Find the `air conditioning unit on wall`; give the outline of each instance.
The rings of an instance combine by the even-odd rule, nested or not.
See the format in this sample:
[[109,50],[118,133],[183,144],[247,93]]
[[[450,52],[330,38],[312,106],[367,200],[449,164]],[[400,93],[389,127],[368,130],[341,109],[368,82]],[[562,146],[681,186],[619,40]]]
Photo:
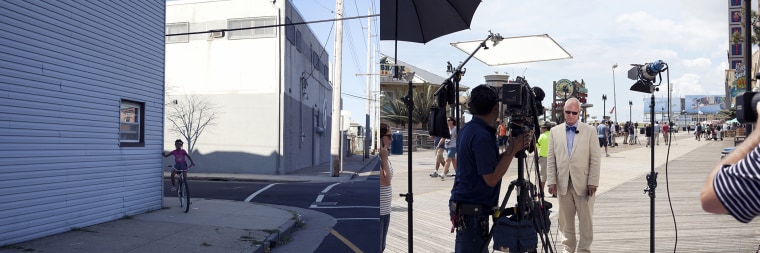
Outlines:
[[211,30],[209,36],[209,38],[223,38],[225,36],[225,32],[222,30]]

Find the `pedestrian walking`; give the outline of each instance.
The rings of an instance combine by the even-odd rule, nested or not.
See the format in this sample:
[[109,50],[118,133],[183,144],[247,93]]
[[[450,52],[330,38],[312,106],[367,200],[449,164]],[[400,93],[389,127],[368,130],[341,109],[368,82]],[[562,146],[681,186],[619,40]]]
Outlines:
[[661,129],[658,121],[655,121],[654,128],[654,133],[653,137],[654,139],[652,143],[654,144],[656,141],[656,145],[659,145],[659,136],[661,132]]
[[609,157],[607,143],[609,135],[609,128],[608,130],[607,125],[604,121],[602,123],[598,125],[596,129],[597,131],[597,135],[600,148],[602,147],[604,148],[604,152],[606,157]]
[[437,137],[434,138],[435,154],[436,154],[435,159],[435,168],[434,172],[429,176],[434,177],[439,177],[439,172],[438,174],[439,169],[441,166],[445,166],[446,160],[444,157],[445,151],[443,138],[435,136]]

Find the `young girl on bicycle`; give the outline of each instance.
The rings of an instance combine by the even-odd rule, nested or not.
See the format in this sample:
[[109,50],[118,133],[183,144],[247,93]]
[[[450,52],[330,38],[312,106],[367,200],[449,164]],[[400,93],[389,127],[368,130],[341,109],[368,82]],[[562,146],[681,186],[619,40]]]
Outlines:
[[[185,160],[186,156],[191,162],[190,167],[194,166],[194,162],[187,152],[182,148],[184,142],[178,138],[175,142],[175,149],[169,153],[162,152],[163,157],[167,157],[173,154],[175,162],[174,168],[178,171],[181,171],[183,176],[186,178],[187,169],[189,168]],[[172,192],[176,191],[175,182],[175,177],[176,171],[173,169],[171,173],[171,180],[172,186],[171,190]]]

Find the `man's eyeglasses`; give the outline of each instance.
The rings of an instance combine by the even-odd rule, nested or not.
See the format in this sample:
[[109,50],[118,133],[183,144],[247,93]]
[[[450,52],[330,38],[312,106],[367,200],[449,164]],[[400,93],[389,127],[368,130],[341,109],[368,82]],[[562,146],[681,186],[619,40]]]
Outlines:
[[454,120],[447,119],[447,121],[452,121]]
[[566,114],[578,115],[579,112],[571,111],[565,111],[565,115]]

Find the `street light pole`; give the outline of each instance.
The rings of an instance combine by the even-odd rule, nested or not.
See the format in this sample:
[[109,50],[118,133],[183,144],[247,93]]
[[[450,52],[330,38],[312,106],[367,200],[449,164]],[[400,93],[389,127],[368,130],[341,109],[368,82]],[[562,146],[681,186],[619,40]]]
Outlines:
[[632,102],[633,101],[629,100],[629,124],[633,124],[632,119]]
[[615,63],[612,67],[613,79],[613,93],[614,115],[615,123],[619,123],[617,118],[616,99],[616,93],[615,74],[615,69],[619,66]]
[[603,94],[602,98],[603,100],[603,116],[602,120],[605,120],[606,114],[606,102],[607,98],[606,94]]

